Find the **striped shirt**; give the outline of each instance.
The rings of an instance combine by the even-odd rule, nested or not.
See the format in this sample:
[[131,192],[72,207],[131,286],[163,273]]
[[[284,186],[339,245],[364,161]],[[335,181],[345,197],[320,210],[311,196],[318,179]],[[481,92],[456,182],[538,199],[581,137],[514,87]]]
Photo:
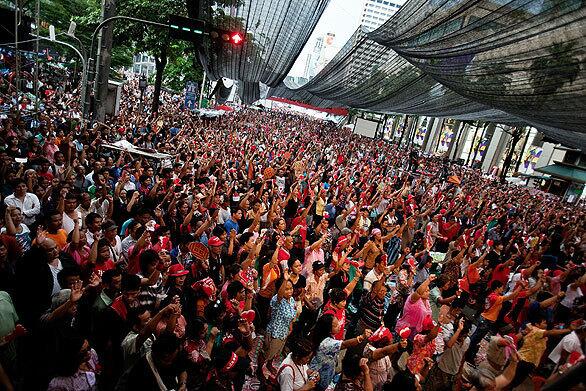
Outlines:
[[[145,306],[152,311],[156,309],[156,307],[166,296],[164,292],[162,275],[160,275],[158,281],[154,285],[141,287],[141,289],[138,295],[138,300],[141,306]],[[139,277],[144,278],[148,278],[148,277],[138,274]]]
[[401,248],[401,244],[402,240],[397,236],[395,236],[389,240],[389,242],[387,250],[387,263],[390,264],[394,263],[399,257]]
[[362,297],[360,308],[361,308],[361,319],[365,324],[368,327],[373,330],[378,329],[381,325],[384,314],[384,304],[385,300],[377,298],[375,295],[367,294]]

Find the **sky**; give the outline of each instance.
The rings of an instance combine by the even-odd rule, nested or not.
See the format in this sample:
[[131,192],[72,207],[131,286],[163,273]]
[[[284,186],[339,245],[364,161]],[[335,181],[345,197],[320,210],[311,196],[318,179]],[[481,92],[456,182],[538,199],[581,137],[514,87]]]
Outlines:
[[316,37],[325,35],[327,33],[335,33],[335,38],[334,45],[340,49],[359,26],[364,0],[330,0],[330,2],[319,20],[315,29],[294,65],[289,74],[291,76],[302,76],[304,72],[307,55],[312,49],[314,45]]

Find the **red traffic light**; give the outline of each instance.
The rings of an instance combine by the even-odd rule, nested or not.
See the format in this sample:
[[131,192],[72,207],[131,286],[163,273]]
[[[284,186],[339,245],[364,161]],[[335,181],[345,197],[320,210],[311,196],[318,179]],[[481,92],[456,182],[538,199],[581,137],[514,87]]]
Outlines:
[[238,31],[231,30],[226,30],[214,27],[208,29],[209,37],[213,40],[218,41],[222,43],[229,44],[236,46],[242,45],[245,40],[244,34]]
[[243,42],[243,38],[241,34],[237,32],[231,35],[230,39],[233,44],[238,45],[242,43]]

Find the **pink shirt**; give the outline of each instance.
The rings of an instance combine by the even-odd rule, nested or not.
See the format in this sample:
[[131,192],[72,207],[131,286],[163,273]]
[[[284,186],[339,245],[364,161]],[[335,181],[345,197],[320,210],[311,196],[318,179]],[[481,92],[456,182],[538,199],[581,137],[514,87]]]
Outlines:
[[312,266],[313,262],[317,261],[324,262],[324,252],[322,248],[315,250],[311,250],[311,247],[307,247],[305,250],[305,258],[302,267],[302,274],[306,277],[311,274],[312,270]]
[[414,328],[417,333],[422,331],[423,320],[429,315],[431,317],[432,313],[428,299],[424,300],[420,298],[414,303],[411,301],[412,293],[405,302],[402,317],[396,322],[396,331],[398,331],[405,327]]

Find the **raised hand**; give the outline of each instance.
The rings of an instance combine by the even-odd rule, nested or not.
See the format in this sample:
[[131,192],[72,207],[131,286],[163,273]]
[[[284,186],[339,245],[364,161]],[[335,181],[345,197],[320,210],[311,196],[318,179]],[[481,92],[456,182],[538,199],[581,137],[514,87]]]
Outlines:
[[74,303],[78,302],[81,298],[83,294],[82,283],[82,281],[78,281],[74,283],[74,284],[71,288],[71,293],[70,298],[69,300],[73,303]]
[[46,238],[46,235],[44,229],[42,225],[39,225],[37,229],[37,234],[36,239],[38,244],[40,245],[45,242]]
[[99,275],[95,273],[92,273],[88,282],[88,286],[94,288],[100,285],[101,281],[101,279]]

